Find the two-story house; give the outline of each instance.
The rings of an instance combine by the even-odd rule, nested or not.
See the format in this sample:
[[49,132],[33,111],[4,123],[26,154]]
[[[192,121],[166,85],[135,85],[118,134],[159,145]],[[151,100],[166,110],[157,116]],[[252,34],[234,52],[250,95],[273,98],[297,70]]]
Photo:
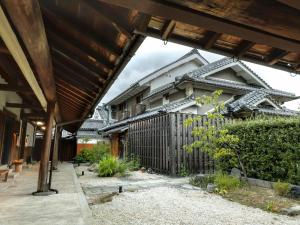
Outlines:
[[[212,105],[198,105],[195,100],[196,97],[210,94],[214,91],[220,89],[224,91],[219,100],[224,102],[226,106],[225,114],[235,117],[244,118],[254,114],[265,114],[287,116],[292,116],[297,115],[297,112],[284,108],[281,104],[298,98],[295,94],[279,90],[274,89],[247,66],[239,60],[232,58],[224,58],[214,62],[210,63],[195,49],[171,63],[151,73],[132,85],[126,90],[113,99],[104,106],[109,111],[110,117],[116,121],[99,130],[100,133],[112,134],[113,143],[122,138],[122,134],[127,128],[130,122],[151,116],[161,113],[172,112],[178,112],[204,115],[209,111],[213,110]],[[122,141],[119,145],[113,146],[113,151],[117,152],[114,148],[120,148]]]

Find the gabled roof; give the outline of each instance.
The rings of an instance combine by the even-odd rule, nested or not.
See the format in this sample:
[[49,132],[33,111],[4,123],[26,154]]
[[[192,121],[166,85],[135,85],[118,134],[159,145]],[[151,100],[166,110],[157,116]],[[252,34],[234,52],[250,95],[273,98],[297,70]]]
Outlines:
[[243,96],[237,100],[229,104],[228,105],[229,108],[234,112],[238,111],[243,108],[253,109],[257,108],[258,107],[256,106],[265,101],[268,101],[272,106],[273,104],[274,108],[280,109],[281,107],[271,100],[268,93],[266,91],[262,90],[258,90],[250,92],[249,93]]
[[253,71],[250,68],[240,61],[234,58],[230,58],[226,57],[221,59],[201,67],[200,68],[186,74],[187,76],[198,79],[199,78],[204,78],[211,74],[229,67],[238,66],[242,69],[249,73],[248,74],[265,88],[269,89],[273,88],[270,86],[260,77]]
[[116,104],[120,103],[130,97],[144,90],[149,87],[144,83],[156,78],[154,76],[160,75],[161,72],[166,69],[169,70],[174,68],[178,62],[183,61],[194,55],[203,65],[207,65],[209,62],[201,55],[197,49],[193,49],[181,57],[170,63],[162,67],[147,75],[138,81],[134,83],[127,89],[111,100],[107,103],[106,102],[107,105]]

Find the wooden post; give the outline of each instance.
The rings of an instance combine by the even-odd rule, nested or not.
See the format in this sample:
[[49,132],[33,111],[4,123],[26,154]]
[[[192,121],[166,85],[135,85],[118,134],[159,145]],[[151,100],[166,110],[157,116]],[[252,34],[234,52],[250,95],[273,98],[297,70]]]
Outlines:
[[169,145],[169,151],[170,159],[171,175],[174,176],[176,175],[176,162],[175,155],[176,157],[175,150],[175,131],[175,115],[174,113],[170,113],[169,115],[170,121],[169,119],[170,123],[169,130],[170,128]]
[[41,151],[41,155],[39,173],[38,183],[37,192],[47,192],[48,190],[47,180],[48,176],[49,165],[49,161],[51,145],[51,140],[52,130],[54,119],[54,104],[49,103],[47,109],[47,113],[46,128],[45,130],[43,143]]
[[58,165],[58,154],[60,143],[62,132],[62,128],[58,126],[56,126],[55,133],[54,141],[53,156],[53,169],[56,170]]
[[20,152],[19,157],[20,159],[24,159],[25,146],[27,126],[27,121],[26,119],[22,119],[21,135],[20,140]]

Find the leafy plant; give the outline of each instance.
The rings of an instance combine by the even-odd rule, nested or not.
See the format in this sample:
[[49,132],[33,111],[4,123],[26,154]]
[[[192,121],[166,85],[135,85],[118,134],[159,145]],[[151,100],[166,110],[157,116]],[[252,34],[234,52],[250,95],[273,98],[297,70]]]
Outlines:
[[190,178],[189,183],[192,185],[197,186],[202,188],[206,188],[209,183],[214,183],[215,177],[215,175],[208,175],[204,176],[200,178],[194,177]]
[[[225,157],[232,157],[236,158],[245,176],[246,176],[246,172],[242,163],[237,146],[239,142],[238,136],[229,133],[226,128],[219,129],[213,125],[215,121],[223,119],[224,117],[221,112],[224,110],[224,103],[219,101],[219,98],[222,94],[223,90],[216,90],[211,96],[207,96],[197,97],[196,102],[200,105],[213,105],[213,111],[207,113],[206,119],[202,126],[195,126],[192,131],[192,135],[197,139],[192,144],[183,146],[187,152],[191,152],[195,149],[200,149],[205,152],[210,156],[217,161]],[[184,121],[184,125],[187,127],[198,121],[202,119],[202,116],[198,116],[194,118],[191,117]]]
[[279,182],[274,183],[273,186],[275,193],[280,196],[286,197],[288,194],[290,190],[290,188],[291,188],[289,183],[286,183],[278,181]]
[[189,172],[187,168],[183,165],[181,165],[180,168],[179,174],[181,177],[185,177],[189,175]]
[[266,205],[266,211],[271,212],[279,212],[280,210],[280,206],[278,204],[277,205],[275,201],[268,201]]
[[130,154],[129,158],[128,156],[126,162],[128,170],[130,171],[134,171],[139,170],[141,166],[140,162],[140,158],[139,157],[134,155],[133,153],[131,156]]
[[[100,160],[98,169],[98,173],[100,177],[109,177],[114,175],[118,172],[119,166],[119,162],[117,158],[113,156],[106,156],[106,157],[101,160]],[[122,166],[121,167],[123,170]]]
[[[240,149],[240,158],[243,163],[248,176],[255,178],[276,182],[278,180],[285,182],[296,184],[300,184],[300,121],[300,117],[282,118],[284,117],[259,117],[261,118],[251,119],[243,121],[239,121],[225,126],[229,133],[238,137],[237,149]],[[218,166],[225,171],[229,171],[235,166],[233,162],[237,162],[237,157],[233,155],[234,156],[226,156],[218,161]]]
[[84,148],[78,153],[80,154],[77,154],[75,158],[74,157],[75,162],[80,163],[88,162],[90,157],[90,149],[86,148]]
[[222,190],[229,191],[234,190],[240,187],[241,187],[241,183],[239,179],[235,177],[221,173],[217,173],[214,181],[218,188],[218,190]]
[[97,163],[102,159],[109,155],[110,153],[110,146],[107,144],[101,143],[97,143],[97,144],[93,146],[90,150],[90,153],[88,155],[88,161],[92,163]]

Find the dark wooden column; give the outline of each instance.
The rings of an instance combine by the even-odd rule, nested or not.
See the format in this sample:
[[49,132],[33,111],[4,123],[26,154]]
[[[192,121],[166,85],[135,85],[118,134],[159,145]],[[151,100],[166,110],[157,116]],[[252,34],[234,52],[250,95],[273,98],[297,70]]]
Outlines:
[[57,125],[55,132],[54,146],[53,151],[53,169],[56,170],[58,165],[58,154],[61,138],[62,132],[62,128],[58,126]]
[[22,119],[21,129],[20,136],[21,134],[20,141],[20,152],[19,157],[20,159],[24,159],[25,146],[27,126],[27,121],[26,119]]
[[39,173],[38,183],[37,192],[46,192],[48,191],[48,187],[47,183],[49,166],[49,161],[51,145],[51,140],[52,130],[54,119],[54,104],[48,103],[47,111],[46,128],[45,130],[43,143],[41,151],[41,155]]

